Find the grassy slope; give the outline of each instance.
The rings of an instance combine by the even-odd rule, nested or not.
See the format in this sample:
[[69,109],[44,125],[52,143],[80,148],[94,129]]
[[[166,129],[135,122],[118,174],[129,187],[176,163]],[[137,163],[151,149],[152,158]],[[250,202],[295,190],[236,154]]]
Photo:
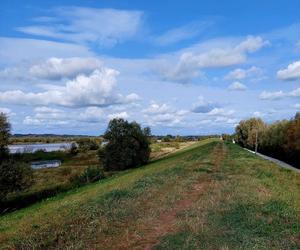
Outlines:
[[300,247],[300,225],[299,221],[300,207],[300,175],[274,166],[272,163],[258,158],[234,145],[207,140],[188,148],[138,169],[128,171],[108,179],[59,196],[0,218],[0,243],[3,248],[70,248],[74,249],[91,248],[118,249],[154,247],[158,249],[195,249],[199,248],[212,249],[220,248],[227,249],[273,249],[296,249]]

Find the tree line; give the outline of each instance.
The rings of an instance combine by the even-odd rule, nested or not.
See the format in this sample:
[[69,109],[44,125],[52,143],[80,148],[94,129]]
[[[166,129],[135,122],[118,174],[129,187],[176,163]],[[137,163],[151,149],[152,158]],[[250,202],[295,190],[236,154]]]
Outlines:
[[255,146],[257,142],[259,152],[284,161],[291,164],[296,167],[300,168],[300,113],[298,112],[292,119],[288,120],[282,120],[269,124],[265,123],[262,119],[258,118],[252,118],[245,120],[240,121],[239,125],[236,127],[234,136],[238,144],[242,146],[250,149],[255,150]]

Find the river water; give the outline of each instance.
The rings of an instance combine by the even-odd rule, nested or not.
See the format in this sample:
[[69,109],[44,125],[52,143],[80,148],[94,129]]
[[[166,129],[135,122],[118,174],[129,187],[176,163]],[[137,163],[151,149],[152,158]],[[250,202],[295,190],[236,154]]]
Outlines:
[[39,150],[43,150],[47,152],[58,151],[64,151],[70,149],[72,144],[71,142],[65,142],[63,143],[58,143],[38,144],[28,144],[10,145],[8,146],[10,153],[14,154],[17,153],[31,153],[35,152]]

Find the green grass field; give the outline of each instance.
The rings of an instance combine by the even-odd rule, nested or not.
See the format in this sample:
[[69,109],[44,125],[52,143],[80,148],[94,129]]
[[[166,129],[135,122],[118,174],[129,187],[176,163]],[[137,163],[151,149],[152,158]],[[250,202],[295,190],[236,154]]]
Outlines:
[[123,172],[101,181],[59,195],[55,197],[20,210],[0,217],[0,246],[4,249],[152,249],[300,249],[300,174],[283,169],[248,152],[235,145],[220,142],[214,139],[208,139],[190,146],[140,168]]
[[[45,152],[39,151],[34,153],[30,153],[18,155],[17,160],[28,163],[28,164],[33,161],[48,160],[62,160],[62,165],[57,168],[47,168],[34,170],[33,177],[34,182],[32,186],[25,190],[9,194],[7,197],[8,208],[11,203],[11,209],[14,209],[15,204],[26,203],[26,205],[22,205],[21,207],[27,206],[27,204],[31,204],[37,200],[44,198],[50,197],[57,193],[72,189],[73,187],[69,181],[76,175],[80,175],[90,166],[100,166],[97,150],[88,150],[83,152],[82,151],[75,155],[73,155],[68,152],[59,151],[55,152]],[[152,143],[151,146],[152,151],[150,157],[151,161],[156,160],[174,152],[190,146],[196,142],[164,142],[160,143]],[[105,172],[105,176],[111,176],[117,172]],[[32,202],[25,203],[30,198]],[[34,198],[36,197],[42,197],[40,198]]]

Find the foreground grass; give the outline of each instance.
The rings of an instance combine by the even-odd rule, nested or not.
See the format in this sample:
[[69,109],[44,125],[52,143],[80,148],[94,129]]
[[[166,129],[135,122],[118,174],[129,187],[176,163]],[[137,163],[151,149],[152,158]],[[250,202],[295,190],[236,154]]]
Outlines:
[[26,248],[87,249],[91,248],[112,249],[150,248],[165,249],[296,249],[300,247],[299,239],[300,231],[300,178],[299,174],[284,170],[241,149],[238,146],[207,140],[163,159],[158,160],[144,167],[122,173],[108,179],[56,197],[0,218],[0,243],[3,248]]

